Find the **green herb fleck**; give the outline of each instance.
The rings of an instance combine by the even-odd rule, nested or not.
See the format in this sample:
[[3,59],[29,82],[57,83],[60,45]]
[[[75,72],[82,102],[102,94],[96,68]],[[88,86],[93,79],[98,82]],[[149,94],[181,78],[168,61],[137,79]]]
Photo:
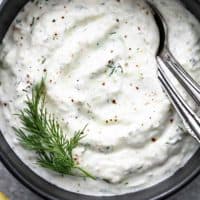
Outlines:
[[111,32],[110,35],[116,34],[116,32]]
[[109,76],[111,76],[115,73],[119,71],[122,73],[123,73],[123,69],[121,65],[120,64],[116,64],[113,60],[109,60],[107,65],[105,66],[111,70],[109,74]]
[[30,25],[31,26],[33,26],[35,22],[35,16],[34,18],[33,16],[32,21]]
[[41,65],[42,63],[43,65],[46,61],[46,58],[44,57],[42,57]]

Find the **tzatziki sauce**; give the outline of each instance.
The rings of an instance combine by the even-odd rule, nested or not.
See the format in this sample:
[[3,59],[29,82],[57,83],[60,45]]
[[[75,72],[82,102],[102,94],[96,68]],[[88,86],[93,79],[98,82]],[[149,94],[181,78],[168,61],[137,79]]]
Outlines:
[[[159,36],[158,29],[151,12],[144,0],[36,0],[28,3],[22,10],[12,24],[0,47],[0,128],[8,143],[24,163],[31,168],[34,172],[48,181],[66,190],[89,195],[103,196],[117,195],[137,191],[154,185],[171,176],[187,162],[196,151],[198,146],[195,140],[185,131],[182,123],[162,89],[157,76],[157,66],[155,56],[159,42]],[[42,77],[46,77],[47,95],[46,101],[48,110],[55,114],[63,128],[65,134],[72,136],[74,132],[81,129],[87,125],[85,132],[86,136],[81,141],[79,147],[74,150],[73,154],[81,166],[98,178],[94,180],[77,176],[62,176],[37,165],[34,153],[22,148],[12,127],[21,127],[19,119],[15,114],[24,108],[27,95],[31,95],[32,86],[42,79]],[[172,53],[185,69],[198,81],[200,76],[200,60],[199,47],[200,24],[188,10],[177,0],[153,0],[166,19],[169,29],[169,46]],[[188,97],[183,91],[183,96]]]

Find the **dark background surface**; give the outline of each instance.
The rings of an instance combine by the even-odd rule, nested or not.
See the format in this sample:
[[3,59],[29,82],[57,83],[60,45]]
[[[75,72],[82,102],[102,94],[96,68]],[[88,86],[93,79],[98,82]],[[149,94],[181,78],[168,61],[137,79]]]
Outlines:
[[[33,193],[28,189],[26,188],[13,177],[7,170],[0,161],[0,192],[2,192],[6,194],[10,199],[11,200],[41,200],[43,199]],[[200,200],[200,176],[199,176],[190,184],[179,192],[173,196],[167,199],[168,200]]]

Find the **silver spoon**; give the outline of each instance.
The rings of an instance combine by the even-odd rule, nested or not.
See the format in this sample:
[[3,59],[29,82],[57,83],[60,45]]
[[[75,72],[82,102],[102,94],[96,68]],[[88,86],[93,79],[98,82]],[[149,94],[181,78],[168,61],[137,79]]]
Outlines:
[[190,107],[185,101],[172,83],[163,69],[163,65],[167,66],[170,71],[196,103],[200,107],[200,86],[184,69],[180,64],[174,57],[170,51],[168,45],[168,29],[167,24],[164,18],[158,9],[153,3],[147,2],[153,12],[154,17],[159,30],[160,39],[160,43],[158,48],[156,57],[158,65],[158,77],[161,83],[171,102],[175,108],[182,120],[186,128],[191,135],[200,143],[200,119],[194,111]]

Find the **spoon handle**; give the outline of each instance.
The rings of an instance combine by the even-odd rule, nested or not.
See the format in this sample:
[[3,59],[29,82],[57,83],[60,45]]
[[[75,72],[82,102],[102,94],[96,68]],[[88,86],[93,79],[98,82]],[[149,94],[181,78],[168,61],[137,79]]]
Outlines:
[[200,106],[200,85],[193,79],[189,73],[185,71],[185,70],[181,65],[174,57],[170,51],[166,46],[165,48],[162,52],[162,54],[157,57],[160,57],[165,64],[168,68],[179,81],[183,86],[185,89],[191,96],[196,103]]

